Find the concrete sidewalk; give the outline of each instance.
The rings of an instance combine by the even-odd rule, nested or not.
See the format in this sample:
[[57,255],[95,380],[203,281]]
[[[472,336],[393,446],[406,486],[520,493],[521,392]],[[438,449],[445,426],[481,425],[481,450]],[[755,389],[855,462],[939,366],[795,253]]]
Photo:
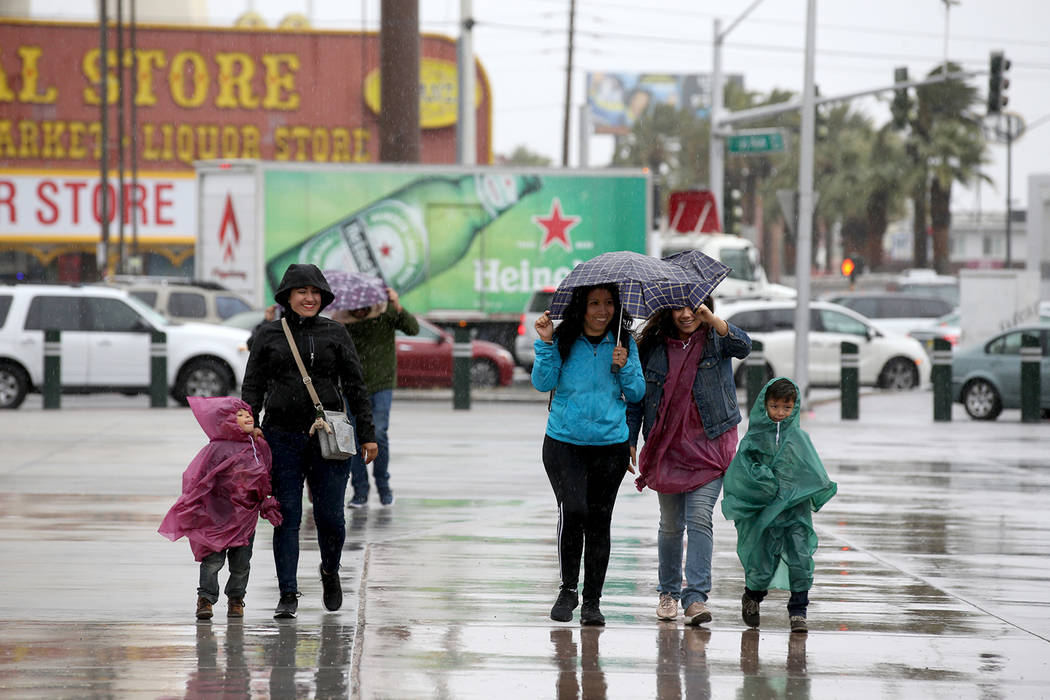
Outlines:
[[268,524],[260,522],[244,622],[227,622],[221,602],[210,624],[193,619],[197,568],[184,542],[167,543],[155,529],[178,493],[181,472],[206,439],[187,409],[143,410],[136,402],[44,412],[29,405],[0,421],[0,539],[5,553],[0,604],[0,695],[23,698],[142,697],[359,697],[366,698],[915,697],[975,698],[1044,697],[1050,684],[1050,513],[1050,423],[1024,424],[1007,410],[996,423],[976,423],[960,414],[952,423],[934,423],[929,392],[865,393],[859,421],[840,421],[838,403],[816,401],[803,419],[840,492],[814,519],[820,538],[809,637],[787,633],[786,593],[774,591],[763,605],[761,630],[746,631],[738,612],[742,580],[733,527],[716,512],[712,623],[699,630],[655,620],[657,498],[624,479],[614,516],[613,553],[602,605],[608,627],[592,630],[546,618],[557,589],[554,500],[539,458],[546,415],[546,400],[486,401],[477,396],[471,411],[451,411],[450,400],[395,400],[392,424],[394,507],[350,510],[342,574],[347,597],[339,614],[322,611],[313,523],[303,520],[300,618],[282,623],[270,617],[277,597]]

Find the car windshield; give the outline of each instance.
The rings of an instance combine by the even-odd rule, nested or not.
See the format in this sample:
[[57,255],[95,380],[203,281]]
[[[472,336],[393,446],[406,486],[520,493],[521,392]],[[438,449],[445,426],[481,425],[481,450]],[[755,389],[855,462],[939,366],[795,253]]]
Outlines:
[[549,308],[550,303],[554,293],[553,291],[536,291],[530,301],[528,312],[541,313]]
[[128,305],[132,307],[145,318],[148,322],[157,327],[165,327],[175,325],[174,323],[136,297],[129,294],[124,300]]
[[720,259],[723,263],[731,268],[729,275],[731,278],[749,281],[753,280],[755,276],[747,249],[743,248],[721,248],[718,254]]

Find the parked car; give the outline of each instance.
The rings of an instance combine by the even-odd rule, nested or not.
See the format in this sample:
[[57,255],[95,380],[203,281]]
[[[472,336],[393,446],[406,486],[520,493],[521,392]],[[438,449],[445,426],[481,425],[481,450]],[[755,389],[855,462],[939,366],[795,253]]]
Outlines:
[[520,318],[514,349],[514,355],[517,363],[530,372],[535,360],[534,341],[539,339],[534,326],[536,321],[549,307],[556,288],[552,287],[545,287],[532,293]]
[[[398,387],[452,387],[453,371],[453,336],[435,325],[423,319],[419,319],[420,332],[414,336],[408,336],[398,331],[396,336]],[[512,354],[498,344],[481,340],[472,340],[471,385],[480,387],[507,386],[512,383],[515,364]]]
[[125,289],[170,320],[211,323],[220,323],[237,313],[250,310],[252,306],[247,300],[217,283],[172,277],[150,277],[114,276],[106,280],[106,284]]
[[971,418],[979,420],[995,420],[1004,408],[1019,408],[1021,404],[1021,347],[1023,336],[1037,336],[1041,346],[1040,375],[1040,407],[1045,417],[1050,411],[1050,321],[1041,321],[1036,323],[1026,324],[995,335],[983,342],[969,346],[955,353],[952,359],[952,401],[962,404]]
[[[448,387],[452,385],[453,360],[453,342],[452,335],[426,320],[417,318],[421,330],[416,336],[409,336],[397,331],[395,344],[398,372],[398,387]],[[480,340],[472,340],[471,382],[473,386],[507,386],[513,382],[514,360],[511,354],[498,344]],[[259,310],[237,314],[223,324],[251,331],[264,319],[264,311]]]
[[916,294],[940,298],[948,302],[953,308],[959,305],[960,293],[958,278],[953,276],[937,274],[933,269],[919,268],[905,269],[899,277],[888,285],[889,290],[909,294]]
[[24,284],[0,286],[0,408],[18,408],[30,391],[40,391],[43,384],[44,329],[60,330],[61,382],[63,393],[121,392],[128,394],[149,393],[150,383],[150,352],[152,330],[166,333],[167,379],[173,398],[187,406],[187,396],[227,395],[236,389],[243,379],[247,358],[246,331],[209,324],[173,323],[124,290],[100,285],[78,286]]
[[[881,329],[859,314],[845,307],[822,301],[815,301],[810,304],[809,379],[812,386],[838,386],[841,373],[841,342],[848,341],[859,345],[860,384],[893,389],[914,389],[929,381],[930,364],[922,345],[915,339]],[[724,303],[716,308],[717,315],[743,329],[754,339],[762,341],[766,365],[766,377],[789,376],[793,373],[795,336],[794,316],[796,304],[789,300],[747,300]],[[733,360],[738,386],[745,386],[742,360]]]
[[952,312],[955,307],[949,302],[943,299],[931,296],[890,292],[851,292],[827,296],[825,300],[851,309],[874,322],[879,327],[896,333],[907,334],[916,329]]

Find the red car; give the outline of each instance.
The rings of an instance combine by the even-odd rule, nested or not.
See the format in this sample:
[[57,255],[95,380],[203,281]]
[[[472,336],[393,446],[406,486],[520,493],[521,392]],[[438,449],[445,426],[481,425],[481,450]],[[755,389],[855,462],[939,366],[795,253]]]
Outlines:
[[[420,332],[413,337],[397,332],[395,341],[396,345],[398,387],[451,387],[453,368],[453,335],[427,321],[419,319]],[[512,382],[515,363],[511,354],[498,344],[480,340],[472,340],[471,386],[509,386]]]

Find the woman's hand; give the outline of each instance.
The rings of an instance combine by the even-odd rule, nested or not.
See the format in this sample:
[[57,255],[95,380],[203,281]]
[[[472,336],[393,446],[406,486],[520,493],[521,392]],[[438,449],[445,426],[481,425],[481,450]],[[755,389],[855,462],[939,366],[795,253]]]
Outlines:
[[612,364],[622,369],[626,364],[628,357],[628,349],[620,345],[618,345],[613,349],[612,360]]
[[705,304],[701,304],[696,311],[701,321],[711,326],[720,336],[724,336],[728,334],[728,323],[714,314]]
[[548,343],[552,342],[554,329],[553,321],[550,318],[550,312],[546,311],[534,322],[534,327],[539,337],[543,342]]
[[634,474],[636,473],[637,459],[637,450],[635,446],[629,446],[630,454],[630,460],[627,467],[628,471]]
[[376,458],[378,451],[378,446],[376,442],[362,443],[361,448],[364,454],[362,455],[364,464],[369,464]]

